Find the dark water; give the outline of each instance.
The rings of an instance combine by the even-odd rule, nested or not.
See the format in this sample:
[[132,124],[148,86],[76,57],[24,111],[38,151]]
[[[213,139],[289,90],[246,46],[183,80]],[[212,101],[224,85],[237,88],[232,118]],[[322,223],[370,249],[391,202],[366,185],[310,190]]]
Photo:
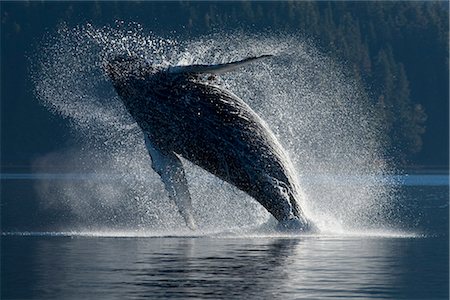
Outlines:
[[309,299],[339,298],[344,299],[449,299],[448,176],[441,181],[424,177],[424,181],[404,181],[402,205],[398,208],[404,216],[398,223],[399,231],[362,232],[345,235],[281,236],[257,233],[250,235],[220,234],[183,237],[129,236],[133,233],[103,236],[99,233],[31,233],[3,230],[1,242],[1,299],[84,299],[192,298]]

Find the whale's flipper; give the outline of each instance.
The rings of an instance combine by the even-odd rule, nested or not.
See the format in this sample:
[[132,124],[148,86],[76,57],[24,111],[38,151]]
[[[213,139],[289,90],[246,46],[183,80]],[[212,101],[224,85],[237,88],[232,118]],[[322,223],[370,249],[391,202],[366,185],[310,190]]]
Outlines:
[[196,227],[192,213],[192,204],[190,194],[188,188],[187,181],[185,177],[184,170],[181,160],[172,152],[165,154],[155,146],[147,135],[145,135],[145,143],[152,160],[152,167],[160,176],[169,195],[169,198],[175,202],[188,227],[195,231]]
[[263,55],[256,57],[250,57],[242,60],[229,63],[222,64],[208,65],[200,65],[178,66],[174,67],[169,70],[170,72],[175,73],[201,74],[204,73],[219,74],[231,71],[248,64],[261,59],[268,57],[272,57],[274,55]]

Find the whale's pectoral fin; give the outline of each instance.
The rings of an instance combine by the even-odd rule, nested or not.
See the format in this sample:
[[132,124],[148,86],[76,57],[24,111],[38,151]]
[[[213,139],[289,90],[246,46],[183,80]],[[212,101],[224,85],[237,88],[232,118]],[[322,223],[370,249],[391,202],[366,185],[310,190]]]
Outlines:
[[173,67],[170,72],[177,73],[199,74],[208,73],[215,74],[219,74],[227,72],[232,71],[240,67],[244,66],[257,60],[263,59],[264,58],[271,57],[274,55],[264,55],[256,57],[250,57],[242,60],[229,63],[222,64],[208,65],[199,65],[179,66]]
[[175,202],[178,207],[179,211],[189,228],[195,231],[196,227],[192,213],[192,203],[182,163],[175,153],[172,152],[168,153],[164,153],[155,146],[148,137],[149,136],[145,135],[145,143],[152,160],[152,167],[160,176],[169,195],[169,198]]

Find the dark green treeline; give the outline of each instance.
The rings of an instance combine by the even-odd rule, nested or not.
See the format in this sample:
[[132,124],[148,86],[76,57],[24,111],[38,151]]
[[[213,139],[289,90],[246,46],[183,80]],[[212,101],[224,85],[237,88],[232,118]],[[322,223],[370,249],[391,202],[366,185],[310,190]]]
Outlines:
[[[39,39],[44,33],[52,30],[62,21],[72,26],[89,22],[95,25],[113,25],[115,20],[133,21],[156,33],[175,33],[179,35],[198,35],[221,30],[241,30],[255,32],[283,32],[299,34],[313,41],[323,52],[343,63],[348,71],[365,85],[370,96],[384,117],[384,125],[389,137],[387,155],[405,165],[423,165],[448,167],[448,139],[449,88],[448,31],[449,11],[448,2],[375,1],[367,2],[325,2],[285,1],[269,2],[265,1],[213,2],[196,1],[158,2],[97,1],[93,2],[2,2],[2,62],[6,53],[20,53],[17,47],[28,44],[23,39]],[[15,64],[11,74],[18,68]]]

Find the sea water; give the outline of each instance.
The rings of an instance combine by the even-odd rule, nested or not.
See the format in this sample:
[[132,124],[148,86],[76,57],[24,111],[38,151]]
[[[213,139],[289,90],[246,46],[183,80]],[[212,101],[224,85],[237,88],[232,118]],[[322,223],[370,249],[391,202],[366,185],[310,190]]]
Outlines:
[[[287,235],[261,230],[252,230],[245,232],[211,232],[169,233],[138,230],[93,230],[57,232],[2,232],[1,241],[1,299],[134,299],[153,298],[206,299],[229,298],[274,299],[448,299],[449,257],[448,220],[449,198],[448,175],[432,176],[415,175],[413,180],[409,177],[403,177],[401,212],[397,230],[364,230],[339,234]],[[23,187],[30,184],[29,180],[8,179],[3,175],[2,185],[6,187],[16,185]],[[428,184],[411,185],[416,182]]]

